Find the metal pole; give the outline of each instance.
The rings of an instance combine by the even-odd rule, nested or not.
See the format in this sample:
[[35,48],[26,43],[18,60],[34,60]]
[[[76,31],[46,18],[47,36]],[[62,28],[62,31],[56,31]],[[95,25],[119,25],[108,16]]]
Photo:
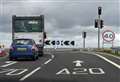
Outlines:
[[85,38],[83,38],[83,47],[85,50]]
[[98,15],[98,20],[99,18],[98,25],[98,50],[100,47],[100,15]]

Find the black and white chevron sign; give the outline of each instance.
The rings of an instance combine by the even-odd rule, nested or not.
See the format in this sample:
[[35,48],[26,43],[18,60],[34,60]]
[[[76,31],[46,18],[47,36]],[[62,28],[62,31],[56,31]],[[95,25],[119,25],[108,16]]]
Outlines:
[[71,46],[70,45],[74,46],[75,45],[75,41],[63,40],[46,40],[45,43],[45,45],[58,45],[65,46],[63,45],[67,46]]

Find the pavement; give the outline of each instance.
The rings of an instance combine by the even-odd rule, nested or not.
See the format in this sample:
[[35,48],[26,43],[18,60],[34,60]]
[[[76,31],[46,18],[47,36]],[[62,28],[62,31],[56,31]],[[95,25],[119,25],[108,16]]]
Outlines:
[[3,58],[0,58],[0,82],[40,82],[120,82],[120,59],[115,57],[103,54],[93,52],[81,51],[64,50],[60,51],[52,50],[46,50],[44,56],[35,61],[25,60],[9,61],[8,57]]

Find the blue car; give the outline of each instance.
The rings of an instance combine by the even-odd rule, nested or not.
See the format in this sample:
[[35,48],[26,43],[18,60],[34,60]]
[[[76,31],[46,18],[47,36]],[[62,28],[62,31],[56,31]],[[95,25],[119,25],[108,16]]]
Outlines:
[[34,40],[30,39],[15,39],[12,44],[10,48],[9,55],[9,59],[11,60],[15,59],[19,59],[30,58],[34,60],[38,59],[38,55],[39,57],[38,53],[38,49]]

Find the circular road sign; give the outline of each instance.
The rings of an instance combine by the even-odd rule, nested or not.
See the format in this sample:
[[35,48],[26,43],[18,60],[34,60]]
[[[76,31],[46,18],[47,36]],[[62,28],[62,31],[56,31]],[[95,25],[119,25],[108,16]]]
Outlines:
[[104,41],[109,42],[114,41],[115,37],[115,33],[113,31],[109,30],[105,30],[102,34],[102,37]]

